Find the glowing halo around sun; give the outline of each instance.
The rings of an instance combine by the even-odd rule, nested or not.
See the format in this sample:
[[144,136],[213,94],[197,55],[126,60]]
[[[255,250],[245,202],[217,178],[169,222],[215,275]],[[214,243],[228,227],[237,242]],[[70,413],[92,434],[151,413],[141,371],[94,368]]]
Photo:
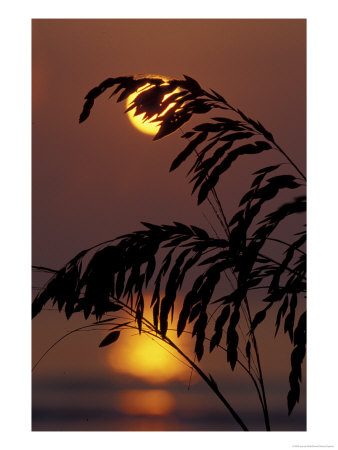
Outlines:
[[[136,107],[127,112],[128,117],[135,128],[143,133],[155,136],[160,128],[160,123],[156,119],[157,117],[161,117],[170,109],[175,106],[175,102],[168,104],[168,106],[159,116],[156,114],[147,120],[144,119],[145,113],[135,116]],[[151,87],[151,83],[147,83],[139,88],[136,92],[130,95],[127,99],[127,109],[129,108],[134,100],[141,92],[145,91]],[[179,92],[178,88],[172,92],[168,94],[164,95],[162,100],[164,100],[175,93]],[[152,76],[155,78],[161,78],[165,82],[170,80],[166,77],[158,76]],[[167,82],[162,84],[168,84]]]
[[[174,380],[178,380],[187,382],[190,377],[191,371],[184,361],[177,357],[172,349],[162,342],[154,339],[145,334],[135,334],[135,332],[124,332],[119,339],[119,345],[111,348],[111,352],[108,355],[108,364],[115,372],[130,375],[143,380],[151,384],[165,384]],[[191,351],[189,339],[181,339],[181,344],[185,350]],[[168,337],[175,338],[176,333],[168,332]]]
[[[165,384],[174,381],[181,381],[194,383],[196,379],[191,379],[191,369],[184,359],[179,356],[173,349],[162,341],[152,337],[144,333],[139,334],[138,331],[133,330],[125,330],[122,332],[117,345],[110,347],[106,355],[106,363],[114,372],[133,376],[154,385],[159,384]],[[194,344],[189,333],[182,334],[178,340],[176,330],[168,329],[167,335],[173,342],[177,343],[184,352],[191,356],[193,353]],[[145,307],[144,316],[150,321],[152,321],[152,309],[148,306]],[[146,305],[149,305],[152,297],[146,293],[145,297]],[[177,316],[175,312],[174,317],[174,323],[177,323]]]

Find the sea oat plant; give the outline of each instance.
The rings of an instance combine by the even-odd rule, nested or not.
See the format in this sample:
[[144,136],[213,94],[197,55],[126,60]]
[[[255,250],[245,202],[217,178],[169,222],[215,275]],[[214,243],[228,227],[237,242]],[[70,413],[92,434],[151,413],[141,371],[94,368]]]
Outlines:
[[[94,315],[96,320],[83,328],[107,329],[108,333],[101,343],[101,347],[113,344],[126,329],[134,328],[168,345],[201,377],[227,409],[242,430],[249,430],[238,412],[231,405],[231,399],[225,398],[212,375],[206,373],[200,365],[203,355],[218,348],[224,352],[232,371],[243,370],[255,387],[266,430],[271,427],[259,346],[265,345],[256,339],[257,329],[265,321],[274,321],[276,340],[281,328],[288,335],[292,346],[290,358],[289,391],[286,396],[289,416],[299,400],[306,341],[305,290],[306,280],[305,227],[292,229],[292,238],[284,240],[283,227],[288,221],[306,211],[305,187],[306,177],[261,123],[250,118],[214,90],[206,91],[189,75],[180,80],[151,76],[128,76],[107,79],[87,94],[79,122],[83,122],[89,117],[96,98],[113,89],[111,96],[118,94],[117,102],[125,101],[132,93],[138,93],[127,110],[135,109],[135,114],[158,123],[159,129],[153,140],[163,139],[172,133],[181,133],[186,144],[173,161],[169,171],[174,171],[185,162],[188,168],[193,198],[197,197],[197,204],[209,203],[211,213],[218,223],[219,231],[182,223],[163,224],[143,223],[143,228],[82,251],[53,275],[48,284],[33,300],[33,317],[37,316],[49,301],[68,317],[82,313],[87,321]],[[236,190],[231,193],[237,204],[235,213],[229,216],[223,205],[220,182],[241,159],[258,157],[265,154],[264,164],[252,173],[250,187],[240,198],[235,198]],[[175,328],[178,338],[184,333],[190,333],[194,343],[194,357],[190,357],[167,334],[169,328]],[[145,295],[151,289],[152,320],[145,318]],[[252,294],[260,292],[259,308],[253,308]],[[269,155],[280,159],[279,163],[265,165]],[[200,120],[187,131],[182,131],[192,118]],[[174,309],[179,309],[178,322],[172,323]],[[184,293],[183,305],[178,303],[178,293]]]

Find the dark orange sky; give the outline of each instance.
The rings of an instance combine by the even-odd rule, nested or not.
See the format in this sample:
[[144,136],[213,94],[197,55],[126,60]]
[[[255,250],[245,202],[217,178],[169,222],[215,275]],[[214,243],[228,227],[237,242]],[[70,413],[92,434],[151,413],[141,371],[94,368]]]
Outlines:
[[[185,177],[186,167],[169,175],[170,163],[184,145],[178,133],[156,142],[133,128],[123,111],[124,105],[116,103],[115,98],[108,100],[109,93],[98,99],[88,120],[79,126],[78,120],[86,93],[106,78],[141,73],[153,73],[178,78],[186,74],[196,79],[204,89],[212,88],[223,95],[229,102],[263,124],[300,167],[305,171],[306,102],[306,24],[304,20],[72,20],[32,20],[32,64],[33,86],[32,104],[33,208],[32,215],[33,237],[33,264],[58,268],[84,248],[139,228],[141,221],[165,223],[175,220],[208,227],[202,213],[208,211],[206,206],[197,208],[195,199],[190,196],[191,188]],[[107,376],[107,370],[97,348],[97,339],[82,335],[62,344],[46,357],[34,379],[67,373],[74,377],[79,372]],[[33,322],[33,361],[65,330],[74,327],[53,312],[46,312]],[[233,209],[231,188],[245,188],[239,167],[234,169],[233,178],[224,181],[222,196],[225,205]],[[271,380],[281,381],[269,360],[266,367]],[[251,172],[251,159],[244,163]]]

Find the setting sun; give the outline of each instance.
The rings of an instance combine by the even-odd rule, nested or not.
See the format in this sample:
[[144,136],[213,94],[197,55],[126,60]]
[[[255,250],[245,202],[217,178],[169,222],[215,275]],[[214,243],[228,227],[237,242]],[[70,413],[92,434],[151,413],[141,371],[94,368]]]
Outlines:
[[[159,339],[155,338],[144,333],[140,334],[133,330],[122,332],[119,341],[119,345],[110,347],[108,355],[108,364],[114,371],[131,375],[153,384],[164,384],[176,380],[188,382],[191,374],[191,369],[183,359],[168,345]],[[180,346],[186,353],[191,354],[193,346],[191,338],[188,334],[181,336],[179,340]],[[174,343],[177,339],[175,330],[168,330],[167,335]],[[150,319],[152,315],[150,307],[144,316]]]
[[112,348],[109,358],[109,362],[113,369],[119,372],[126,373],[135,376],[151,383],[164,383],[174,380],[189,380],[190,369],[186,365],[175,358],[170,348],[161,342],[159,343],[147,335],[141,334],[142,335],[125,336],[126,341],[124,346],[124,350],[119,351],[118,349]]
[[[164,116],[166,112],[170,109],[175,106],[175,102],[168,104],[168,106],[159,116],[156,114],[148,120],[144,120],[145,113],[136,116],[134,115],[136,108],[134,108],[127,112],[128,117],[133,125],[140,131],[153,136],[157,134],[160,125],[156,118]],[[148,83],[141,87],[134,93],[129,96],[127,100],[127,110],[131,105],[132,103],[139,94],[149,89],[152,86]],[[179,92],[178,88],[172,92],[164,95],[162,101],[163,101],[175,93]],[[164,77],[160,77],[167,82],[168,79]],[[169,83],[163,83],[164,85]]]

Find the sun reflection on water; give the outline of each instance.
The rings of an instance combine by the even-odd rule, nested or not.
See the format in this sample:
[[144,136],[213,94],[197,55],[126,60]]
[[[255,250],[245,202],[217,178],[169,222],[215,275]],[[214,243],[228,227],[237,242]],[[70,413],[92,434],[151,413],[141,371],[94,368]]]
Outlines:
[[175,409],[175,401],[173,395],[168,392],[168,391],[160,389],[156,389],[152,390],[128,390],[121,392],[118,396],[118,407],[121,412],[130,415],[142,415],[161,416],[170,414]]

